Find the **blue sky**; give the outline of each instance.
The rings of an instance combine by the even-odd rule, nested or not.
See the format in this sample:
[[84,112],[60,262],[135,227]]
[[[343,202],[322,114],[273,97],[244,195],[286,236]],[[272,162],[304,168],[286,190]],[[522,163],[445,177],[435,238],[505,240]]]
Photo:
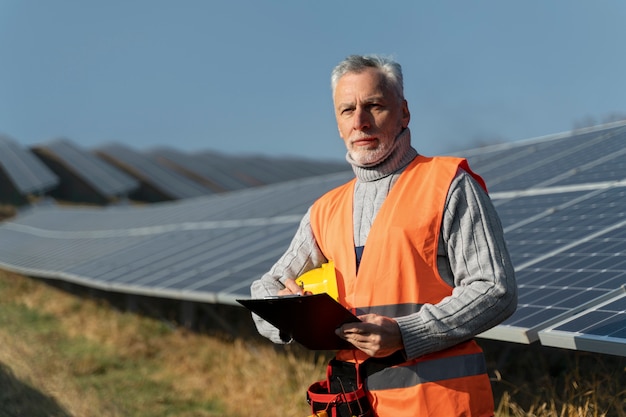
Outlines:
[[89,149],[111,142],[121,142],[140,150],[164,145],[186,151],[209,150],[238,154],[291,155],[342,160],[346,150],[338,136],[332,109],[328,74],[336,63],[351,53],[379,53],[395,57],[403,66],[414,146],[423,154],[442,154],[476,146],[480,142],[512,141],[567,131],[588,118],[601,122],[611,114],[626,115],[626,1],[539,0],[359,1],[215,1],[111,0],[107,1],[61,0],[0,0],[0,132],[27,146],[65,137]]

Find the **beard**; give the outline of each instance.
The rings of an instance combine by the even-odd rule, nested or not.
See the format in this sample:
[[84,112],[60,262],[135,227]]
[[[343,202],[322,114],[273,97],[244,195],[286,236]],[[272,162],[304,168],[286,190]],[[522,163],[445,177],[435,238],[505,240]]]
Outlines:
[[362,166],[371,166],[376,165],[384,160],[390,154],[393,149],[393,142],[381,142],[377,147],[373,149],[369,149],[353,150],[349,151],[350,156],[357,165]]
[[[395,147],[397,137],[401,134],[404,129],[402,129],[396,134],[391,133],[389,134],[379,135],[378,145],[375,148],[365,149],[357,147],[347,150],[350,157],[355,164],[362,167],[370,167],[378,164],[384,161],[392,152]],[[351,141],[358,140],[358,136],[357,138],[351,138]]]

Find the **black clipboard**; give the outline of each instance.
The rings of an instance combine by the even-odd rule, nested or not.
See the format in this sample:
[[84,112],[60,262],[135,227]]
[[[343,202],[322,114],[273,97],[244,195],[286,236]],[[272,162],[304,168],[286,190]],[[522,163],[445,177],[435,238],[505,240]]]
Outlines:
[[284,334],[311,350],[327,350],[354,349],[353,345],[335,335],[335,329],[346,323],[360,321],[357,317],[326,293],[312,295],[275,297],[263,299],[241,299],[235,300],[278,328]]

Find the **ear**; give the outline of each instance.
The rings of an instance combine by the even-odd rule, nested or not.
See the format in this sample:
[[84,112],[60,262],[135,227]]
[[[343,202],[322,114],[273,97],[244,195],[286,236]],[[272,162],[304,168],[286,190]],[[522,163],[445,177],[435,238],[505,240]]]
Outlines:
[[403,100],[402,111],[403,114],[402,119],[402,126],[403,128],[407,128],[409,124],[410,120],[410,112],[408,106],[408,102],[405,100]]

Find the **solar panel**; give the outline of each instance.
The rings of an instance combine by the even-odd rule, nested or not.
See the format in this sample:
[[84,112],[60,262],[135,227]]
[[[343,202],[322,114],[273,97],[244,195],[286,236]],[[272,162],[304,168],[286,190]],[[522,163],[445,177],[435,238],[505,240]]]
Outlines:
[[515,268],[519,291],[518,308],[514,315],[497,328],[488,331],[484,336],[499,339],[513,339],[518,342],[529,343],[538,340],[538,331],[576,312],[626,283],[626,275],[615,266],[626,262],[626,254],[622,252],[626,244],[626,209],[623,204],[626,199],[626,188],[618,187],[593,191],[551,194],[522,197],[507,201],[503,205],[497,206],[505,223],[506,240]]
[[[521,142],[498,147],[492,151],[486,150],[479,154],[469,151],[466,155],[473,169],[487,179],[487,184],[490,192],[494,192],[514,190],[518,191],[530,188],[559,184],[576,184],[619,179],[624,179],[624,163],[614,168],[620,168],[611,173],[604,169],[604,177],[600,173],[594,174],[594,178],[590,178],[585,172],[595,167],[594,172],[602,170],[601,166],[605,159],[611,160],[625,154],[626,127],[622,124],[609,129],[584,133],[572,136],[561,135],[541,141],[528,143]],[[562,176],[576,178],[573,180],[554,181]]]
[[134,178],[128,175],[87,151],[83,150],[70,141],[65,139],[60,139],[46,144],[39,145],[34,148],[37,153],[45,160],[50,160],[57,161],[63,165],[69,171],[91,186],[95,191],[108,198],[126,195],[139,186],[139,182]]
[[54,187],[59,183],[58,177],[30,152],[13,141],[8,138],[0,136],[0,167],[6,174],[18,191],[25,195],[32,194],[42,194]]
[[164,195],[168,199],[178,199],[202,196],[212,194],[212,190],[170,169],[168,169],[158,164],[147,156],[121,144],[111,144],[95,150],[97,154],[109,162],[118,167],[147,184]]
[[618,290],[612,292],[605,297],[605,301],[556,325],[541,331],[539,335],[542,345],[587,351],[624,356],[626,349],[624,342],[626,338],[626,288],[622,287]]

